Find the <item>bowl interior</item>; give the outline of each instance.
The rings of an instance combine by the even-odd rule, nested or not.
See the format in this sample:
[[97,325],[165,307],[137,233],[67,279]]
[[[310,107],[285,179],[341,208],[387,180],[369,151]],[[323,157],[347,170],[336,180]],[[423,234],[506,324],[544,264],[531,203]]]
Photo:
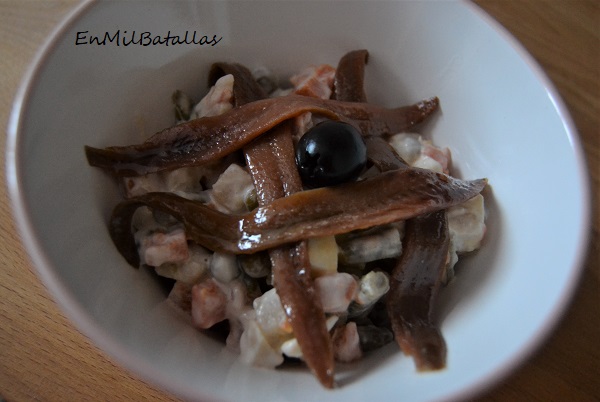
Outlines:
[[[554,324],[572,290],[584,241],[587,198],[581,156],[573,129],[559,99],[527,55],[471,5],[453,2],[320,2],[204,1],[200,2],[109,2],[84,5],[54,36],[18,99],[11,127],[9,173],[14,208],[25,242],[42,278],[76,324],[115,359],[137,373],[185,397],[237,400],[251,394],[253,399],[268,398],[275,392],[283,400],[306,400],[307,395],[338,401],[391,397],[423,400],[464,395],[488,383],[523,359]],[[244,366],[219,342],[198,332],[164,305],[165,291],[147,272],[130,268],[116,251],[107,233],[107,218],[120,197],[112,179],[86,164],[83,145],[102,146],[136,143],[173,123],[170,99],[173,89],[181,89],[198,98],[205,92],[208,67],[215,61],[237,61],[251,68],[265,66],[283,78],[310,64],[329,63],[334,65],[345,52],[361,48],[369,49],[370,57],[366,72],[366,87],[370,102],[397,107],[435,95],[441,99],[441,111],[421,129],[435,143],[452,148],[455,172],[464,179],[487,177],[491,185],[486,194],[488,232],[483,249],[459,262],[456,279],[440,295],[438,316],[448,345],[448,369],[434,374],[416,374],[411,360],[391,345],[368,356],[363,363],[339,366],[339,390],[324,391],[306,370],[287,368],[273,372]],[[215,45],[76,45],[77,38],[118,32],[122,40],[148,32],[155,35],[195,33],[223,39]]]

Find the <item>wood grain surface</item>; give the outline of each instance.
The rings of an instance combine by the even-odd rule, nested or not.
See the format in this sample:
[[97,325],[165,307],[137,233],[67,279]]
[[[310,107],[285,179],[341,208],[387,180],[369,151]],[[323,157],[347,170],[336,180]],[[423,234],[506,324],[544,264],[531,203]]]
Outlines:
[[[582,280],[572,303],[560,324],[542,347],[520,368],[494,388],[479,396],[481,401],[600,401],[600,89],[600,3],[593,0],[540,1],[476,0],[477,4],[510,31],[538,61],[554,83],[569,109],[580,134],[587,159],[593,190],[593,214],[591,242]],[[35,273],[19,239],[9,206],[5,183],[5,171],[2,172],[0,223],[0,400],[13,401],[168,401],[176,399],[120,368],[86,338],[64,317]],[[77,5],[77,1],[16,1],[0,0],[0,126],[6,127],[15,94],[26,69],[38,49],[63,17]],[[4,129],[0,153],[4,167],[5,135]]]

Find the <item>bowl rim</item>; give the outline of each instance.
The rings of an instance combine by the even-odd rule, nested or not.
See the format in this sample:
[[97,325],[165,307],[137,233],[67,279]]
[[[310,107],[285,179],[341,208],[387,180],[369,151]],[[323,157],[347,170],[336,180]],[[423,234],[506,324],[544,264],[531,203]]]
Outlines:
[[[136,376],[173,394],[192,399],[199,398],[197,389],[167,380],[160,371],[145,363],[144,359],[131,353],[98,324],[79,303],[54,271],[52,262],[44,252],[31,221],[23,193],[20,149],[24,118],[29,106],[32,94],[48,59],[72,25],[99,3],[95,0],[85,0],[76,6],[61,20],[38,50],[26,69],[14,99],[8,122],[5,158],[6,184],[14,221],[32,266],[53,299],[76,329],[89,339],[107,356]],[[568,282],[564,284],[557,302],[534,335],[492,372],[467,386],[446,397],[452,400],[471,398],[482,393],[498,384],[529,359],[548,339],[562,320],[573,300],[576,289],[579,285],[587,258],[591,233],[591,225],[582,224],[579,229],[579,243],[570,267]],[[576,169],[582,192],[582,222],[590,222],[592,214],[591,180],[581,140],[567,107],[556,88],[539,63],[508,30],[476,4],[463,0],[459,0],[461,4],[500,36],[518,55],[526,64],[543,87],[561,121],[577,163]]]
[[454,395],[450,396],[450,400],[456,401],[474,397],[497,386],[533,357],[549,339],[563,319],[572,303],[577,289],[580,285],[590,246],[591,234],[592,203],[591,180],[586,157],[578,130],[566,105],[557,88],[541,65],[519,40],[498,21],[476,4],[465,0],[460,0],[472,13],[500,36],[518,55],[532,72],[545,91],[561,121],[576,161],[577,178],[581,185],[581,199],[582,203],[581,218],[582,223],[577,234],[579,240],[569,271],[568,282],[563,285],[560,295],[553,309],[549,311],[543,322],[527,342],[523,343],[513,356],[496,368],[495,372],[483,377],[469,388],[459,391]]
[[8,122],[5,158],[6,184],[13,217],[21,243],[25,248],[32,268],[73,328],[90,340],[92,345],[111,361],[116,362],[129,373],[149,383],[157,385],[161,389],[188,398],[198,398],[193,388],[185,389],[181,384],[174,388],[172,383],[163,379],[160,370],[155,369],[141,358],[130,352],[98,324],[86,311],[54,271],[52,262],[43,250],[32,223],[24,197],[21,178],[23,173],[20,168],[21,157],[20,153],[21,143],[19,134],[22,130],[24,117],[29,106],[31,96],[48,59],[58,45],[59,41],[73,25],[99,2],[95,0],[84,0],[64,16],[38,49],[27,67],[15,96]]

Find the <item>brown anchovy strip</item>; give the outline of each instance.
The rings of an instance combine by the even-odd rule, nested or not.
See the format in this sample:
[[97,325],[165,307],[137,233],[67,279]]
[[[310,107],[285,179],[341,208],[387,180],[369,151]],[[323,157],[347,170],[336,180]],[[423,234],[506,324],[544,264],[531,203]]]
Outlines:
[[336,74],[334,80],[334,91],[332,95],[332,99],[336,99],[344,101],[359,102],[366,102],[367,100],[364,88],[364,75],[365,65],[368,60],[368,50],[355,50],[344,55],[340,60],[336,69]]
[[205,117],[180,124],[157,133],[142,144],[101,149],[85,146],[85,152],[90,165],[105,169],[119,176],[139,176],[154,172],[188,166],[200,165],[215,161],[245,146],[251,141],[284,121],[309,111],[336,120],[342,120],[354,125],[366,136],[373,135],[389,135],[406,130],[421,122],[437,109],[440,101],[436,97],[408,106],[392,109],[388,109],[364,103],[346,102],[334,100],[326,100],[297,95],[289,95],[284,97],[260,100],[236,107],[221,115]]
[[412,356],[418,371],[435,370],[445,367],[446,359],[446,343],[438,327],[432,320],[432,308],[440,287],[447,259],[449,244],[449,235],[446,214],[444,210],[412,218],[406,222],[403,252],[391,275],[389,292],[386,299],[386,303],[396,341],[405,354]]
[[480,193],[487,183],[487,179],[464,181],[439,173],[417,168],[411,168],[386,172],[366,180],[329,187],[301,191],[259,207],[249,213],[237,216],[221,213],[199,202],[186,199],[170,193],[150,193],[123,201],[114,210],[110,225],[110,233],[117,247],[132,265],[137,266],[139,262],[136,251],[135,241],[131,232],[132,215],[138,207],[145,205],[172,215],[186,226],[187,235],[193,240],[209,249],[239,254],[250,254],[277,246],[315,237],[339,234],[411,218],[426,213],[437,211],[466,201]]
[[[406,221],[403,251],[392,272],[389,290],[386,299],[388,314],[396,341],[405,354],[412,356],[418,371],[435,370],[445,367],[446,357],[446,343],[438,327],[431,318],[446,266],[449,244],[449,238],[446,211],[442,210],[436,212],[415,217]],[[407,168],[406,163],[396,154],[388,143],[380,138],[372,137],[367,142],[368,156],[374,165],[382,171]]]
[[[311,277],[311,267],[308,258],[307,242],[299,238],[297,243],[270,248],[269,253],[272,264],[273,282],[303,354],[303,359],[324,387],[332,388],[334,384],[334,364],[333,349],[326,325],[325,315]],[[246,160],[254,181],[260,206],[264,206],[280,198],[302,191],[302,184],[295,164],[290,122],[275,128],[245,148]]]
[[468,200],[480,192],[488,184],[486,179],[462,181],[443,174],[417,168],[386,172],[366,180],[299,192],[284,198],[278,199],[267,205],[260,207],[252,213],[250,217],[244,217],[240,222],[241,237],[238,247],[242,252],[250,252],[255,249],[260,249],[268,245],[320,236],[333,235],[407,219],[425,213],[447,208]]
[[325,388],[333,388],[335,384],[334,379],[334,358],[332,342],[327,329],[325,315],[310,272],[310,263],[308,255],[307,242],[302,241],[289,245],[281,246],[270,250],[270,257],[273,264],[273,276],[274,284],[297,340],[302,351],[303,359],[316,377]]
[[[273,283],[303,354],[304,361],[321,383],[328,388],[332,388],[334,383],[334,361],[332,344],[327,329],[325,316],[311,276],[311,268],[308,256],[307,244],[305,240],[291,245],[285,245],[270,249],[269,254],[272,263]],[[248,168],[252,176],[260,205],[266,205],[278,198],[290,195],[303,189],[295,161],[292,137],[292,120],[280,124],[247,145],[244,150]],[[214,81],[224,74],[234,74],[234,100],[236,106],[263,98],[265,94],[256,82],[247,68],[238,64],[218,63],[213,66],[209,79]]]

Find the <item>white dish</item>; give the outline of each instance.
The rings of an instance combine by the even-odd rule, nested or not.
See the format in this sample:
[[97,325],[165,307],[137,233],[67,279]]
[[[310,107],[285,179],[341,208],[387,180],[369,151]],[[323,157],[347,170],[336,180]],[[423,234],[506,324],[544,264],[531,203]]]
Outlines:
[[[499,26],[471,4],[451,2],[305,2],[203,1],[199,2],[123,2],[87,3],[78,8],[56,31],[34,63],[16,99],[10,124],[7,151],[7,174],[13,209],[25,244],[41,278],[76,325],[113,358],[142,377],[188,399],[251,400],[406,400],[417,401],[466,398],[500,380],[532,353],[558,321],[572,295],[584,256],[590,207],[587,174],[574,126],[555,89],[529,55]],[[416,374],[412,361],[391,344],[355,365],[338,366],[338,390],[324,390],[306,369],[268,371],[244,366],[218,342],[199,333],[163,306],[164,293],[145,271],[131,269],[114,248],[106,229],[108,215],[119,198],[115,184],[103,173],[87,165],[83,145],[101,146],[134,143],[171,124],[170,95],[176,87],[200,96],[209,65],[216,61],[238,61],[251,67],[268,66],[283,76],[309,64],[326,62],[334,65],[344,53],[361,47],[370,50],[366,86],[370,101],[391,107],[406,104],[434,95],[441,97],[441,112],[425,126],[425,133],[438,144],[451,147],[457,172],[465,179],[488,177],[491,187],[487,197],[488,231],[483,249],[460,263],[456,280],[440,294],[440,318],[448,349],[448,368],[438,373]],[[79,36],[117,32],[190,33],[223,37],[215,46],[76,45]]]

